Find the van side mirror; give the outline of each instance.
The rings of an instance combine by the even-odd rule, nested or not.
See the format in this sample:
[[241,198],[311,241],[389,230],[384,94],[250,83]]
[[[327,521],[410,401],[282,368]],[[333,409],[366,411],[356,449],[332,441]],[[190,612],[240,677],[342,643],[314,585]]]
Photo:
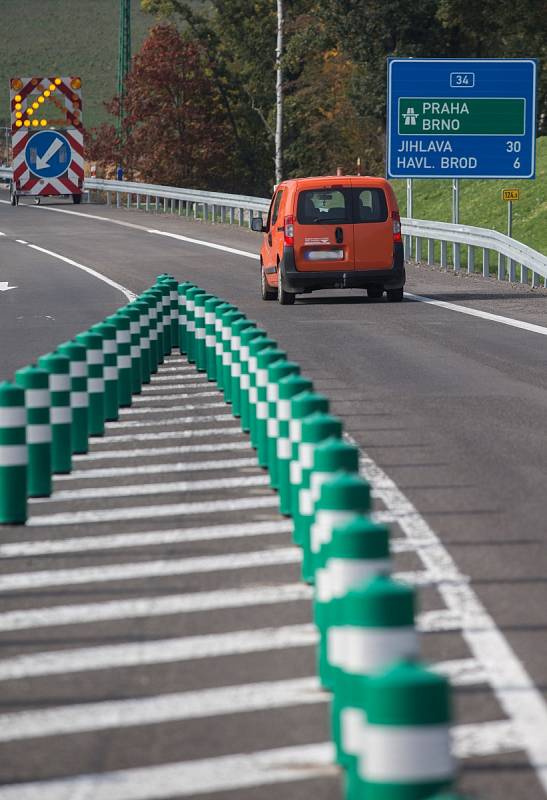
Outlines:
[[266,228],[263,224],[261,217],[253,217],[251,220],[251,229],[252,231],[261,233],[266,232]]

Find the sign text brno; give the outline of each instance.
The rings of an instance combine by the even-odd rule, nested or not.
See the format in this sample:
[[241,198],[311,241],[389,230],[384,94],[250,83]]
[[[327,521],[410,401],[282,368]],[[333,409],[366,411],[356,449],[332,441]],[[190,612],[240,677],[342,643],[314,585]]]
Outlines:
[[530,59],[411,59],[394,58],[388,60],[387,148],[387,174],[389,178],[535,178],[536,60]]

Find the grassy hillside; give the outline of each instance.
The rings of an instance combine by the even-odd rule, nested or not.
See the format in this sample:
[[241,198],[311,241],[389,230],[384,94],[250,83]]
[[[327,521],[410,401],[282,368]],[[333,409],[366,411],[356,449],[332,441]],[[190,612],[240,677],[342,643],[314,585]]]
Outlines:
[[[115,95],[118,51],[119,0],[0,0],[0,12],[2,32],[0,54],[0,124],[5,126],[9,113],[9,78],[17,75],[76,74],[83,78],[84,124],[88,128],[107,118],[101,103]],[[132,0],[132,49],[136,52],[150,27],[154,25],[156,19],[140,11],[140,0]]]
[[[464,224],[490,228],[503,233],[507,233],[507,203],[501,199],[501,189],[506,188],[521,188],[521,200],[513,203],[513,237],[547,255],[547,136],[537,140],[537,164],[535,180],[462,180],[460,184],[460,222]],[[450,180],[418,180],[414,181],[414,218],[444,221],[451,221],[452,207],[452,185]],[[402,215],[406,215],[406,181],[396,179],[393,183],[398,199]]]

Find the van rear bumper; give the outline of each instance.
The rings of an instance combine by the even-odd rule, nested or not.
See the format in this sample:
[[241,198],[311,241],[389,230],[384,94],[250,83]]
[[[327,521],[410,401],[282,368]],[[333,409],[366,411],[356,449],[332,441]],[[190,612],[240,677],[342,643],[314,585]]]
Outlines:
[[402,243],[395,243],[393,263],[391,267],[387,269],[372,270],[305,272],[296,269],[293,247],[285,247],[282,264],[284,284],[285,289],[294,292],[310,291],[322,289],[339,288],[365,288],[375,286],[382,286],[388,289],[395,289],[402,288],[405,282],[404,253]]

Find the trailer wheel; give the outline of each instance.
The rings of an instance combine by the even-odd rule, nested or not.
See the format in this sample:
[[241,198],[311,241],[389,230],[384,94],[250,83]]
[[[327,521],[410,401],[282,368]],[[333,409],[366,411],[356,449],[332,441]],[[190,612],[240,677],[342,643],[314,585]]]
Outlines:
[[81,200],[81,194],[72,194],[72,199],[74,204],[80,204]]
[[10,185],[10,202],[12,206],[17,206],[18,204],[18,198],[17,193],[13,185]]
[[39,196],[36,196],[34,200],[35,205],[40,205],[41,199]]

